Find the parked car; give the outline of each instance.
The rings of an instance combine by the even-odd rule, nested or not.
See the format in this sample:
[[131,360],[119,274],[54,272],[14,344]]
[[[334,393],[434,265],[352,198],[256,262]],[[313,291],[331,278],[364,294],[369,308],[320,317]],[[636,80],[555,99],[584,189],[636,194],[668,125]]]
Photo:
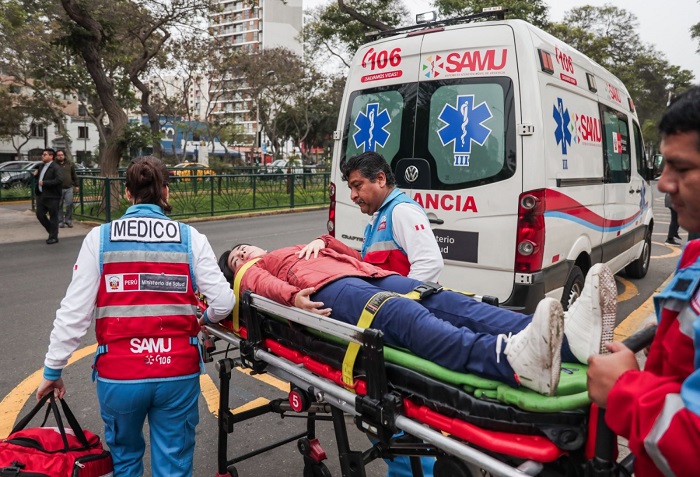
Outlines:
[[171,179],[180,180],[189,180],[192,176],[197,176],[201,178],[205,176],[212,176],[216,175],[215,171],[203,164],[190,162],[186,162],[175,165],[169,172]]
[[6,189],[13,188],[28,187],[31,183],[34,171],[40,169],[43,161],[11,161],[0,164],[0,183],[2,187]]
[[289,173],[300,174],[304,173],[304,169],[299,161],[295,161],[290,164],[289,159],[278,159],[267,165],[265,172],[269,174],[284,174]]

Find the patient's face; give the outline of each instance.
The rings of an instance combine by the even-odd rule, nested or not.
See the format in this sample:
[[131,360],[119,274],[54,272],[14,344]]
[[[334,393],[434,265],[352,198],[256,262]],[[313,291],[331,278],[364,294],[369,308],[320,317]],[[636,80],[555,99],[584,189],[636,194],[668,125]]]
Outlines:
[[235,272],[245,261],[262,256],[268,252],[256,246],[243,244],[233,248],[229,256],[229,268]]

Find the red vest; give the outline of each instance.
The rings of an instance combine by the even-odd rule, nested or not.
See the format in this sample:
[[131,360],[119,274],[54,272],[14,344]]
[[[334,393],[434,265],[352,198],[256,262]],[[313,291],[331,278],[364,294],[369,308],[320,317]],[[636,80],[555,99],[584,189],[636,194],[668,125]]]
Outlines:
[[[95,311],[97,341],[99,345],[95,363],[95,370],[100,378],[119,380],[147,380],[187,376],[200,373],[200,356],[197,340],[198,326],[196,313],[197,303],[190,264],[192,260],[188,226],[160,217],[126,217],[101,226],[101,275]],[[123,235],[133,231],[135,236],[125,241]],[[146,234],[143,242],[138,241],[138,234]],[[135,225],[128,222],[140,222]]]

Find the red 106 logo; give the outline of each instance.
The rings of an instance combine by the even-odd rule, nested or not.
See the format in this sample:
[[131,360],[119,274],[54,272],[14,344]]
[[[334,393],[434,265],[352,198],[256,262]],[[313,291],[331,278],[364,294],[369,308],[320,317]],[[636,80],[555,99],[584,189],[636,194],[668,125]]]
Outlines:
[[560,50],[555,46],[555,54],[556,60],[561,66],[563,70],[569,73],[574,74],[574,66],[573,61],[570,55],[568,55]]
[[389,65],[393,67],[399,66],[401,62],[401,48],[395,48],[390,51],[384,50],[376,51],[374,48],[370,48],[363,57],[361,64],[363,68],[367,68],[369,66],[371,70],[380,69],[380,70],[385,68]]
[[608,83],[608,91],[611,99],[621,104],[622,102],[620,93],[618,89],[612,85]]

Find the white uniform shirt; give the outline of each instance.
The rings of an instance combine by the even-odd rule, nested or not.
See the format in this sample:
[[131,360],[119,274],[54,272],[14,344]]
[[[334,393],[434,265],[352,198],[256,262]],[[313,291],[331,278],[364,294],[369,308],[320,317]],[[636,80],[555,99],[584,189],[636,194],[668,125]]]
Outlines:
[[[392,235],[397,244],[406,252],[410,265],[409,277],[417,280],[438,282],[439,278],[444,266],[443,258],[427,217],[423,211],[416,205],[408,203],[400,203],[395,206],[392,212],[392,222],[393,226]],[[372,225],[378,217],[378,211],[369,219]]]
[[[100,247],[100,227],[96,227],[85,237],[74,268],[71,282],[56,314],[48,351],[45,360],[45,366],[54,369],[63,369],[74,351],[78,348],[81,339],[86,333],[92,322],[100,279],[99,255]],[[193,267],[199,292],[206,296],[208,305],[207,318],[210,322],[217,322],[227,317],[231,311],[235,302],[233,291],[220,270],[216,258],[207,238],[190,226]]]

